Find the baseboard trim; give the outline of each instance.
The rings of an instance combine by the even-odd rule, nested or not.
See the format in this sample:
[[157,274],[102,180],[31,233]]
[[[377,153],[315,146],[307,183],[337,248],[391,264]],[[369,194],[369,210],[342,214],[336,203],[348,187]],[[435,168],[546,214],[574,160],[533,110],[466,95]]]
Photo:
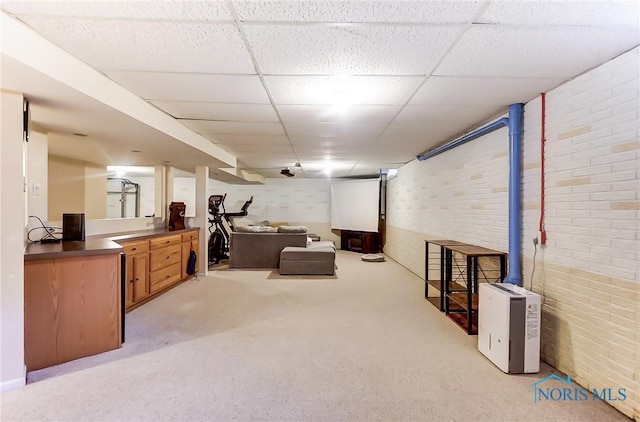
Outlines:
[[[0,392],[4,392],[15,389],[20,388],[26,385],[26,375],[23,376],[23,377],[10,380],[0,383]],[[26,367],[25,370],[26,372]]]

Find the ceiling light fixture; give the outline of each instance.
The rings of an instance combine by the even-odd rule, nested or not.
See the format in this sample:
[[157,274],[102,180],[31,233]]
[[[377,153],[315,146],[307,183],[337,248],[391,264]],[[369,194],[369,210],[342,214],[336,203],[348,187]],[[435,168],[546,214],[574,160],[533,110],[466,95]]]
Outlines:
[[334,97],[334,104],[332,108],[332,112],[336,113],[340,113],[344,112],[350,108],[353,104],[353,95],[349,91],[345,90],[340,90],[335,92]]

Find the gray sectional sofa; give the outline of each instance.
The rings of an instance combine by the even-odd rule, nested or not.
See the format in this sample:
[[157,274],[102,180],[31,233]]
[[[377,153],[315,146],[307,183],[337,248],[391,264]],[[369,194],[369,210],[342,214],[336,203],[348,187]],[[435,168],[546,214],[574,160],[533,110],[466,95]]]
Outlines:
[[229,267],[233,269],[262,269],[279,268],[280,274],[294,274],[298,275],[311,274],[331,275],[335,274],[335,245],[329,241],[309,242],[305,226],[282,226],[277,228],[253,226],[238,226],[237,231],[231,233]]
[[307,243],[307,237],[306,233],[283,233],[257,232],[253,233],[239,232],[232,232],[230,242],[230,251],[229,268],[279,268],[280,252],[287,246],[305,247]]

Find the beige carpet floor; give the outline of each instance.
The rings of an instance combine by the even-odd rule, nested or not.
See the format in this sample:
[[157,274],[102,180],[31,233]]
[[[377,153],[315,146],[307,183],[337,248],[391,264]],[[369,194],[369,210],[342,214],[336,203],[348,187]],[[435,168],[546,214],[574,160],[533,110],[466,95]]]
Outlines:
[[186,282],[127,315],[127,340],[121,349],[30,373],[27,387],[1,394],[2,420],[151,421],[347,421],[500,421],[612,421],[628,419],[603,401],[534,403],[532,383],[552,372],[545,364],[539,374],[507,376],[477,351],[475,335],[470,337],[423,298],[424,281],[394,262],[363,263],[359,254],[339,251],[337,277],[282,277],[275,271],[237,271],[222,269],[209,276]]

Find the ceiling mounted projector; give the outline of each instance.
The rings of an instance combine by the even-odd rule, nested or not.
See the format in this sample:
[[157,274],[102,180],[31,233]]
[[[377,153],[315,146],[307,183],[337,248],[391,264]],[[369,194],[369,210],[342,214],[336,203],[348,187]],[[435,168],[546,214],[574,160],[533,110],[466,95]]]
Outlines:
[[292,177],[296,175],[290,172],[289,168],[283,168],[280,173],[280,174],[288,177]]

